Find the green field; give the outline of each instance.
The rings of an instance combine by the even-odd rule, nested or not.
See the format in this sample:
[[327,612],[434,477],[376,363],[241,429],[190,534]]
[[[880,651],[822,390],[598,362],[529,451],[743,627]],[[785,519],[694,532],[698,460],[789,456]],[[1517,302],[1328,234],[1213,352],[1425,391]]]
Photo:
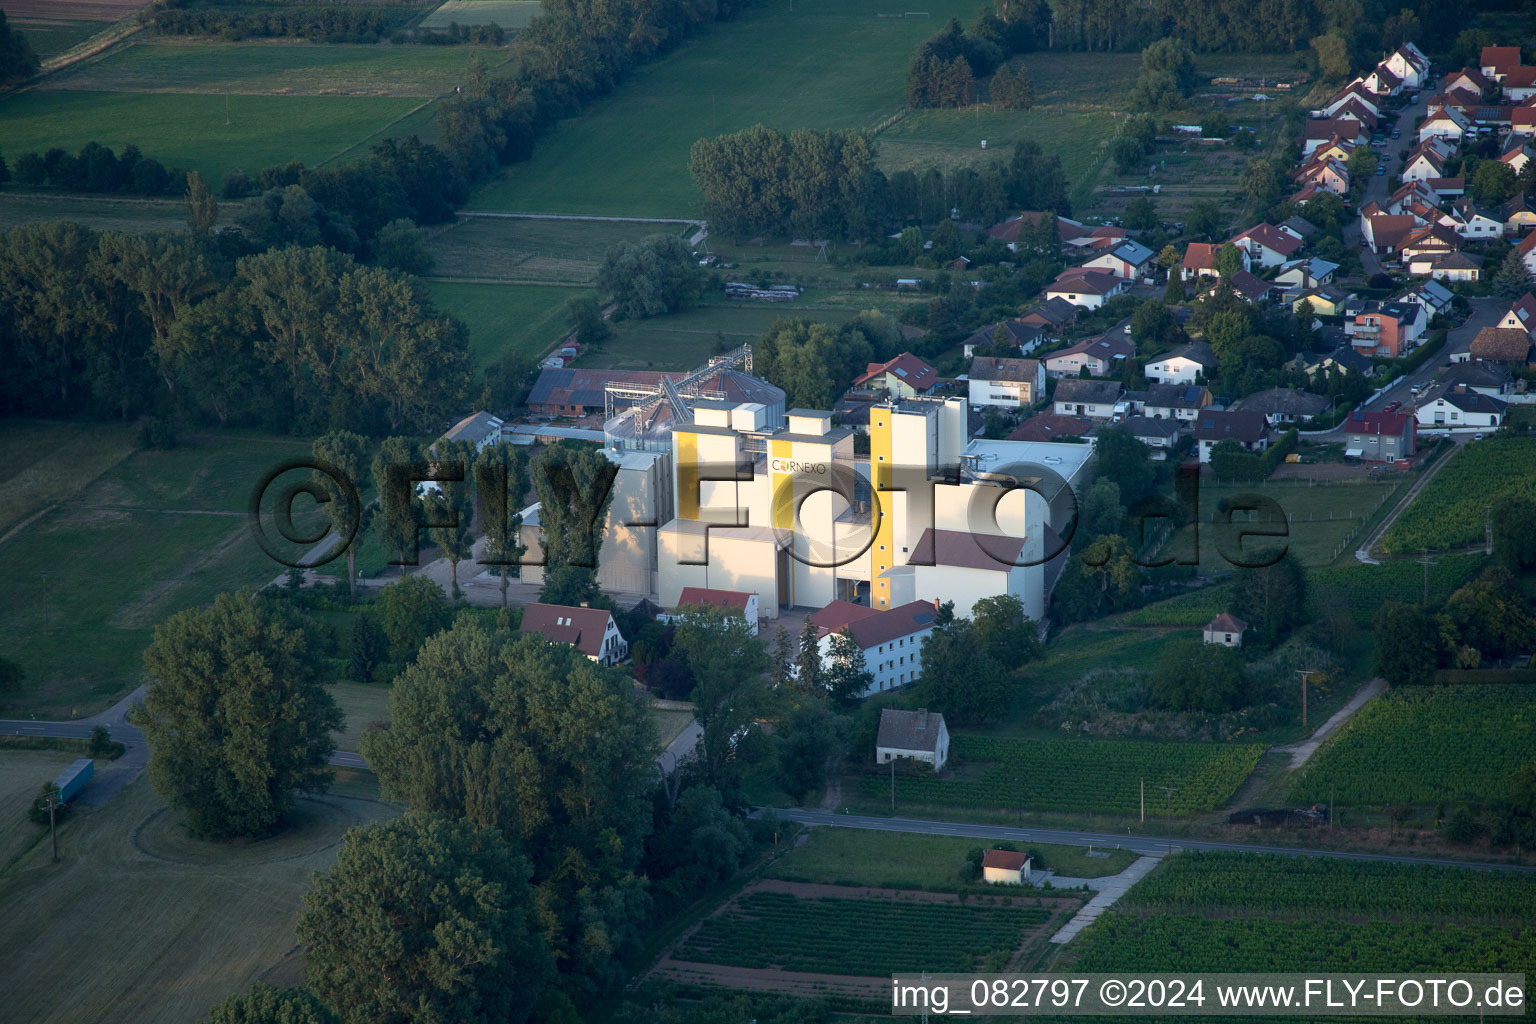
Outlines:
[[1169,858],[1083,933],[1066,951],[1067,967],[1083,971],[1393,971],[1529,971],[1536,966],[1536,933],[1529,927],[1533,889],[1526,875],[1423,866],[1237,854],[1185,854]]
[[21,31],[40,60],[61,54],[108,27],[109,23],[97,21],[62,21],[46,24],[34,24],[11,20],[12,29]]
[[75,151],[92,140],[118,151],[130,142],[168,166],[198,171],[216,184],[229,169],[242,168],[252,171],[295,158],[311,166],[321,164],[385,130],[428,102],[413,98],[373,96],[311,96],[164,94],[35,89],[7,97],[0,109],[0,133],[8,159],[29,151],[42,152],[56,146]]
[[73,751],[0,749],[0,874],[14,860],[46,834],[46,829],[33,824],[28,816],[29,808],[38,795],[42,785],[55,779],[61,771],[83,755]]
[[1388,554],[1416,554],[1426,549],[1433,551],[1483,542],[1487,508],[1506,496],[1527,495],[1536,490],[1536,439],[1497,437],[1465,444],[1436,474],[1382,538],[1381,549]]
[[594,281],[607,248],[623,241],[636,242],[655,234],[677,234],[682,225],[609,221],[586,221],[464,216],[454,224],[431,230],[426,248],[435,260],[434,277],[515,283],[589,285]]
[[367,786],[338,786],[338,795],[300,800],[288,828],[272,839],[246,844],[206,844],[188,839],[142,776],[102,809],[77,815],[59,830],[60,865],[49,864],[47,843],[40,843],[0,877],[0,990],[6,993],[6,1015],[9,1020],[107,1020],[148,1024],[201,1019],[212,1004],[260,979],[282,986],[300,982],[295,929],[302,893],[312,888],[311,874],[334,864],[337,844],[345,828],[395,813],[393,807],[370,800]]
[[518,352],[536,361],[570,330],[566,308],[571,300],[589,292],[583,289],[557,286],[482,284],[430,281],[429,287],[439,311],[453,314],[468,325],[471,352],[478,366],[490,365],[508,352]]
[[[1116,121],[1101,110],[1085,111],[1072,108],[1038,106],[1029,110],[927,110],[911,112],[879,135],[879,163],[888,173],[901,170],[924,170],[929,167],[954,168],[1009,160],[1014,143],[1032,139],[1048,152],[1059,154],[1068,181],[1074,185],[1096,177],[1106,157],[1105,146],[1116,129]],[[1095,55],[1051,54],[1052,63],[1070,57],[1099,69],[1109,64]],[[987,150],[979,148],[982,139],[987,140]]]
[[674,54],[633,71],[620,88],[560,125],[539,142],[532,160],[512,167],[478,193],[470,205],[479,209],[631,216],[685,217],[696,214],[697,196],[687,170],[688,150],[697,139],[764,123],[777,128],[871,129],[902,108],[906,70],[915,46],[939,30],[950,15],[970,20],[975,5],[957,0],[926,8],[931,18],[898,17],[906,8],[879,0],[833,0],[821,4],[750,9],[681,46]]
[[496,25],[504,29],[525,29],[542,8],[539,0],[447,0],[443,4],[416,24],[418,28],[447,29],[453,24],[464,26]]
[[[970,882],[961,875],[967,867],[966,855],[972,848],[990,846],[987,840],[965,837],[883,832],[847,828],[825,827],[812,829],[806,841],[775,861],[768,874],[782,880],[842,885],[866,885],[893,889],[952,891]],[[1135,855],[1125,850],[1109,850],[1107,857],[1089,856],[1087,849],[1043,844],[1027,844],[1044,859],[1034,869],[1047,868],[1064,877],[1091,878],[1120,873],[1135,859]]]
[[1505,794],[1517,769],[1536,761],[1536,689],[1525,686],[1453,686],[1399,688],[1364,706],[1306,766],[1291,795],[1294,803],[1327,802],[1331,792],[1339,805],[1423,804],[1440,801],[1493,801]]
[[[244,96],[263,95],[385,96],[431,98],[451,91],[465,80],[471,54],[459,47],[302,44],[229,43],[178,38],[132,44],[100,59],[75,66],[47,79],[47,89],[150,93],[188,93]],[[476,49],[492,70],[506,59],[496,54],[487,55]]]
[[1008,954],[1022,943],[1026,929],[1045,924],[1052,912],[1044,907],[902,902],[893,899],[799,898],[787,893],[759,891],[742,895],[725,910],[708,918],[671,954],[673,959],[754,968],[765,968],[874,977],[904,971],[967,971],[977,969],[986,957]]
[[[326,688],[344,715],[343,729],[335,734],[336,749],[343,751],[358,752],[360,739],[370,723],[388,719],[388,702],[392,687],[382,684],[364,684],[349,682],[334,682]],[[339,639],[344,658],[349,648],[349,637]]]
[[[177,610],[208,601],[217,592],[267,583],[283,569],[259,550],[249,531],[244,510],[254,484],[276,462],[308,453],[308,443],[253,434],[185,439],[171,451],[138,451],[115,462],[107,446],[82,445],[77,425],[62,422],[47,430],[23,423],[32,436],[7,483],[26,480],[36,497],[11,515],[41,513],[0,541],[0,553],[7,561],[13,599],[0,608],[0,647],[23,666],[27,680],[3,702],[11,712],[70,718],[100,710],[137,685],[141,670],[139,657],[155,626]],[[52,453],[85,449],[80,463]],[[97,427],[100,436],[112,443],[118,429]]]
[[1143,627],[1156,626],[1197,627],[1210,621],[1214,616],[1227,608],[1232,588],[1225,584],[1217,584],[1164,599],[1126,613],[1119,621],[1128,626]]
[[[1315,568],[1308,572],[1309,591],[1314,600],[1323,594],[1337,597],[1345,603],[1358,627],[1369,627],[1381,605],[1390,601],[1417,603],[1424,601],[1426,568],[1422,563],[1411,559],[1401,559],[1370,565],[1345,563],[1338,566]],[[1482,554],[1436,555],[1428,568],[1428,603],[1433,607],[1443,603],[1453,591],[1477,575],[1486,559]]]
[[[1256,765],[1265,748],[1261,745],[1180,743],[1134,741],[1027,739],[957,735],[952,739],[954,778],[925,773],[896,776],[897,808],[911,814],[914,805],[930,808],[973,808],[1135,816],[1140,805],[1142,779],[1146,784],[1149,811],[1157,815],[1168,805],[1175,815],[1209,812],[1227,802]],[[882,801],[889,795],[889,780],[877,774],[859,778],[860,797]],[[1178,786],[1169,805],[1159,786]]]
[[[75,221],[98,231],[117,230],[137,232],[179,231],[187,228],[186,205],[181,199],[164,199],[160,200],[72,195],[68,197],[43,193],[23,193],[0,190],[0,232],[23,224],[44,221]],[[225,203],[221,208],[220,222],[228,223],[237,208]]]

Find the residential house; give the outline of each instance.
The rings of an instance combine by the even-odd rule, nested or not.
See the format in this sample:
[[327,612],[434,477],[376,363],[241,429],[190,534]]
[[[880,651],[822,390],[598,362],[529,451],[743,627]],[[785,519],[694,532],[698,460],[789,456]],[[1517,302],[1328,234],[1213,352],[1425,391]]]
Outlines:
[[1090,376],[1101,377],[1118,374],[1126,359],[1134,357],[1136,345],[1124,331],[1112,330],[1106,334],[1083,339],[1068,348],[1046,355],[1042,361],[1049,376],[1079,375],[1086,365]]
[[1054,282],[1045,289],[1044,294],[1047,299],[1058,298],[1088,309],[1097,309],[1110,298],[1124,291],[1127,283],[1124,279],[1100,270],[1086,270],[1082,268],[1072,268],[1059,275]]
[[1527,136],[1536,135],[1536,104],[1528,103],[1509,109],[1511,133]]
[[[1180,265],[1181,279],[1187,282],[1203,277],[1217,278],[1220,276],[1216,266],[1217,255],[1221,248],[1220,244],[1191,242],[1187,247]],[[1250,265],[1246,250],[1238,248],[1244,269],[1249,269]]]
[[1517,328],[1525,331],[1529,335],[1536,336],[1536,295],[1528,292],[1513,303],[1504,316],[1496,326],[1503,328]]
[[901,757],[932,764],[935,772],[942,770],[949,755],[949,736],[943,715],[923,708],[914,711],[882,708],[877,740],[876,763],[884,764]]
[[1024,228],[1038,225],[1041,220],[1054,216],[1056,217],[1059,241],[1063,244],[1067,244],[1074,240],[1088,235],[1088,230],[1079,222],[1044,211],[1026,211],[988,229],[988,234],[992,237],[1004,242],[1011,251],[1016,251],[1021,232]]
[[1379,214],[1362,218],[1362,237],[1376,255],[1384,255],[1394,253],[1418,224],[1412,215],[1397,215]]
[[1179,436],[1183,428],[1183,422],[1176,419],[1141,416],[1131,416],[1114,425],[1115,428],[1123,429],[1134,438],[1153,449],[1171,449],[1177,444]]
[[1419,304],[1398,300],[1385,303],[1369,303],[1344,326],[1354,349],[1361,354],[1374,357],[1397,358],[1405,355],[1415,347],[1423,337],[1428,318]]
[[1481,97],[1491,93],[1498,85],[1482,72],[1480,68],[1469,67],[1447,73],[1442,83],[1442,87],[1445,92],[1464,91]]
[[907,398],[930,394],[938,380],[937,372],[925,362],[908,352],[904,352],[886,362],[868,364],[866,371],[853,380],[852,387],[883,390],[893,398]]
[[1501,207],[1500,214],[1504,222],[1506,235],[1524,234],[1536,225],[1536,210],[1531,207],[1523,194],[1518,193]]
[[1420,305],[1425,311],[1427,317],[1446,314],[1454,302],[1454,294],[1440,282],[1430,278],[1413,291],[1405,294],[1402,298]]
[[833,635],[846,631],[862,653],[873,681],[860,696],[867,696],[911,684],[921,677],[923,643],[932,632],[936,619],[936,602],[916,601],[884,610],[837,599],[808,617],[815,628],[820,655],[824,666],[832,663]]
[[1517,46],[1484,46],[1481,51],[1480,68],[1483,75],[1497,82],[1502,82],[1503,78],[1512,69],[1522,66],[1521,47]]
[[1343,374],[1355,373],[1369,376],[1374,369],[1370,358],[1356,351],[1348,344],[1325,353],[1313,353],[1303,357],[1303,371],[1310,377],[1326,373],[1332,368]]
[[443,435],[442,440],[453,442],[466,442],[472,445],[476,454],[501,441],[504,423],[502,419],[486,412],[481,411],[473,414],[457,422]]
[[691,606],[701,606],[725,608],[743,617],[754,636],[759,634],[759,603],[757,593],[752,593],[691,586],[683,587],[678,600],[679,609]]
[[[1462,197],[1467,189],[1464,177],[1431,177],[1424,182],[1435,194],[1438,201],[1453,200]],[[1425,219],[1430,219],[1435,210],[1431,207],[1424,212]]]
[[1339,116],[1339,112],[1346,110],[1353,103],[1363,108],[1374,117],[1380,116],[1382,101],[1365,89],[1358,77],[1342,89],[1321,109],[1324,116],[1331,117]]
[[1451,363],[1437,378],[1436,384],[1451,390],[1459,387],[1491,397],[1503,399],[1510,391],[1513,385],[1513,377],[1506,364],[1491,362],[1469,362]]
[[1332,283],[1340,266],[1320,258],[1314,257],[1288,261],[1282,264],[1273,279],[1274,284],[1289,286],[1298,291],[1322,287]]
[[966,358],[972,358],[977,348],[989,348],[1000,343],[1026,355],[1038,347],[1048,339],[1046,330],[1037,324],[1027,323],[1021,318],[1014,318],[990,325],[974,333],[963,342],[963,350]]
[[1445,281],[1475,281],[1480,279],[1482,268],[1482,257],[1459,252],[1445,254],[1432,253],[1414,256],[1407,261],[1407,268],[1410,274],[1429,277]]
[[1401,79],[1404,88],[1414,90],[1421,88],[1427,79],[1430,66],[1429,59],[1412,43],[1404,43],[1382,63]]
[[1191,423],[1214,402],[1213,395],[1208,387],[1201,385],[1169,384],[1152,384],[1147,390],[1147,397],[1144,409],[1146,415],[1155,418],[1173,419]]
[[[1523,136],[1511,136],[1504,152],[1500,157],[1500,161],[1511,169],[1518,176],[1536,154],[1530,147],[1527,137]],[[1531,70],[1536,71],[1536,67]]]
[[1475,360],[1508,364],[1512,366],[1523,366],[1529,362],[1532,338],[1526,331],[1518,328],[1484,327],[1474,337],[1469,347],[1470,357]]
[[1089,234],[1086,247],[1094,249],[1109,249],[1128,237],[1128,233],[1126,229],[1117,225],[1108,224],[1094,227]]
[[[1351,95],[1344,104],[1335,109],[1331,116],[1337,119],[1352,119],[1358,121],[1367,132],[1374,132],[1378,125],[1378,112],[1362,97],[1366,95],[1363,91]],[[1378,103],[1383,102],[1377,97],[1371,97],[1372,101]]]
[[1343,424],[1346,457],[1392,464],[1410,460],[1416,451],[1416,423],[1414,417],[1404,412],[1366,412],[1357,410],[1350,413]]
[[[1224,282],[1236,295],[1252,305],[1268,300],[1271,296],[1272,284],[1246,271],[1238,271]],[[1217,293],[1221,286],[1219,282],[1207,290],[1205,294]]]
[[1400,180],[1406,183],[1425,181],[1429,179],[1443,177],[1448,156],[1431,141],[1426,141],[1414,146],[1405,161]]
[[1216,356],[1208,343],[1202,340],[1191,342],[1146,365],[1143,374],[1153,383],[1193,385],[1202,377],[1208,379],[1214,376],[1218,363]]
[[1264,416],[1269,426],[1274,427],[1295,423],[1306,423],[1328,410],[1333,403],[1329,398],[1296,388],[1272,388],[1249,394],[1232,405],[1233,411],[1255,412]]
[[1074,378],[1063,378],[1057,383],[1053,398],[1053,409],[1058,415],[1109,419],[1114,415],[1114,407],[1124,389],[1118,381]]
[[1157,268],[1156,255],[1151,249],[1133,240],[1125,239],[1085,262],[1083,268],[1101,270],[1128,281],[1142,281],[1154,277]]
[[1276,227],[1267,223],[1262,223],[1234,237],[1231,241],[1248,252],[1251,260],[1263,267],[1279,266],[1291,258],[1304,245],[1301,236],[1283,227]]
[[1246,622],[1228,613],[1224,612],[1219,614],[1202,628],[1203,641],[1207,644],[1218,644],[1230,647],[1241,647],[1243,634],[1249,626]]
[[1031,880],[1031,858],[1029,854],[1005,850],[989,849],[984,853],[982,863],[982,880],[991,884],[1023,885]]
[[1330,285],[1306,290],[1295,296],[1292,302],[1293,310],[1299,313],[1302,302],[1309,304],[1313,313],[1319,316],[1336,316],[1342,313],[1344,305],[1352,296],[1341,289]]
[[1385,98],[1398,95],[1401,91],[1403,83],[1401,78],[1396,74],[1383,62],[1364,77],[1362,84],[1374,95]]
[[[1362,142],[1362,126],[1358,120],[1350,118],[1314,118],[1304,122],[1302,154],[1304,158],[1313,156],[1318,150],[1334,143],[1344,143],[1352,147]],[[1340,154],[1343,158],[1348,156],[1346,151]]]
[[1505,402],[1465,386],[1439,384],[1419,398],[1415,407],[1415,417],[1420,427],[1472,427],[1495,428],[1501,423],[1507,407]]
[[1418,137],[1421,141],[1431,138],[1444,138],[1459,145],[1467,133],[1472,130],[1471,121],[1456,109],[1451,107],[1439,107],[1434,109],[1420,126]]
[[[1428,183],[1432,178],[1404,182],[1375,212],[1394,214],[1414,214],[1421,223],[1438,219],[1434,207],[1439,203],[1439,197]],[[1428,208],[1432,215],[1427,217],[1419,211],[1424,208]]]
[[1464,197],[1453,203],[1450,215],[1452,220],[1451,229],[1464,239],[1471,240],[1493,240],[1503,237],[1504,225],[1502,217],[1479,210],[1471,198]]
[[1268,441],[1268,426],[1265,416],[1257,412],[1201,410],[1194,423],[1194,434],[1198,447],[1198,462],[1208,464],[1214,446],[1224,441],[1234,441],[1247,451],[1260,453],[1266,449]]
[[534,603],[524,605],[519,632],[540,634],[552,643],[568,644],[575,647],[592,660],[609,667],[628,658],[629,647],[610,612],[605,609]]
[[1078,307],[1062,298],[1052,298],[1031,308],[1018,318],[1021,323],[1040,327],[1048,339],[1059,339],[1068,327],[1074,323],[1078,315]]
[[1536,66],[1523,66],[1507,72],[1501,84],[1504,101],[1523,105],[1536,95]]
[[1420,225],[1412,229],[1397,248],[1397,254],[1401,262],[1406,264],[1417,257],[1426,255],[1431,257],[1444,255],[1461,250],[1462,238],[1451,229],[1437,223]]
[[1064,415],[1052,412],[1041,413],[1024,420],[1007,436],[1006,440],[1039,442],[1060,441],[1070,441],[1085,437],[1094,431],[1101,421],[1086,416]]
[[1536,275],[1536,231],[1521,240],[1516,249],[1528,270],[1532,275]]
[[1296,170],[1291,176],[1293,182],[1306,186],[1314,186],[1319,189],[1340,196],[1346,195],[1350,189],[1351,177],[1347,164],[1342,158],[1329,154],[1318,154]]
[[1280,226],[1304,239],[1308,239],[1321,233],[1322,229],[1315,224],[1300,215],[1293,215],[1285,220]]
[[1017,358],[977,357],[971,363],[968,376],[969,403],[973,406],[992,406],[1008,408],[1023,408],[1043,400],[1046,376],[1044,365],[1038,360]]

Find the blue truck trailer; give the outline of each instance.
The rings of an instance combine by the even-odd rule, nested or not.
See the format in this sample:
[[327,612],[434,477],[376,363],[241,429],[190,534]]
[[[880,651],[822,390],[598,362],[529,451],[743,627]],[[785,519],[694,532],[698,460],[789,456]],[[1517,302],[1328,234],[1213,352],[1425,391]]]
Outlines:
[[59,793],[59,803],[66,803],[81,790],[92,777],[94,772],[94,761],[89,758],[82,758],[74,762],[57,777],[54,784]]

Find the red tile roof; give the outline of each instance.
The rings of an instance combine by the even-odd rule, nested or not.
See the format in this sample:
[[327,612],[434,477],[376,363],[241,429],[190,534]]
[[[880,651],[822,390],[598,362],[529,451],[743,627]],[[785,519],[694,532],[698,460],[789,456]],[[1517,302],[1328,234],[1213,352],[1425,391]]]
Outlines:
[[1105,271],[1077,267],[1071,268],[1059,275],[1051,285],[1047,287],[1046,292],[1086,293],[1104,295],[1112,294],[1122,287],[1124,281]]
[[1028,853],[992,849],[985,852],[983,860],[983,868],[992,868],[1019,872],[1030,859]]
[[1220,244],[1191,242],[1186,249],[1181,265],[1184,269],[1195,270],[1216,270],[1216,256],[1220,248]]
[[522,633],[540,633],[553,642],[571,644],[589,656],[596,657],[601,654],[601,646],[612,614],[604,609],[531,603],[524,606],[520,629]]
[[683,589],[678,600],[678,606],[693,605],[704,605],[729,608],[745,612],[751,594],[743,592],[689,586]]
[[1249,238],[1257,243],[1284,256],[1289,256],[1302,247],[1302,242],[1291,235],[1267,223],[1262,223],[1236,236],[1231,240],[1235,243]]
[[1383,436],[1401,436],[1412,419],[1409,415],[1403,413],[1365,412],[1356,411],[1351,413],[1344,423],[1345,434],[1363,434]]
[[916,601],[885,610],[874,609],[844,601],[835,601],[808,617],[817,628],[818,637],[846,629],[861,649],[868,650],[881,644],[931,628],[935,624],[936,608],[932,602]]
[[1480,67],[1492,67],[1498,72],[1504,72],[1509,68],[1521,66],[1521,48],[1517,46],[1484,46],[1481,51],[1480,62]]
[[904,352],[885,363],[872,363],[868,365],[865,373],[854,379],[853,386],[859,386],[890,371],[899,380],[921,393],[931,389],[937,380],[937,373],[933,368],[911,353]]
[[1224,612],[1219,614],[1204,626],[1205,631],[1240,634],[1246,630],[1248,623],[1228,613]]

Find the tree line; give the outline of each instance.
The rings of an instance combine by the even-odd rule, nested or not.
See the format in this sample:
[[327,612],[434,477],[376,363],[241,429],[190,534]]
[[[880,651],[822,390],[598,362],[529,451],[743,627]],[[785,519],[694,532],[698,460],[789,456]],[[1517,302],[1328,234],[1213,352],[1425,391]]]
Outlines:
[[9,371],[0,387],[0,410],[13,415],[74,415],[83,411],[126,419],[146,413],[281,430],[343,426],[369,433],[438,429],[443,415],[462,401],[473,377],[464,326],[439,313],[420,282],[396,271],[358,264],[351,256],[322,245],[251,252],[236,234],[208,235],[214,214],[212,198],[194,175],[194,234],[99,232],[71,223],[33,223],[9,230],[0,246],[0,343],[9,356]]
[[342,43],[377,43],[393,30],[401,28],[417,15],[417,9],[404,5],[317,4],[283,8],[256,13],[213,6],[188,7],[187,0],[161,0],[138,14],[138,22],[160,36],[217,36],[226,41],[238,41],[250,38],[297,38],[317,42]]
[[0,172],[0,182],[11,176],[20,184],[32,187],[48,185],[68,191],[92,193],[130,193],[143,196],[184,194],[187,186],[187,171],[178,168],[168,169],[158,160],[144,156],[136,145],[128,144],[119,156],[110,148],[91,141],[73,155],[58,146],[43,153],[27,152],[15,157],[14,169],[8,175]]
[[27,80],[38,72],[39,61],[24,33],[9,26],[3,11],[0,11],[0,87]]
[[759,234],[824,239],[878,239],[895,226],[949,219],[953,215],[985,226],[1000,222],[1011,207],[1071,214],[1068,185],[1058,156],[1044,154],[1036,142],[1021,140],[1008,163],[996,158],[980,168],[905,170],[888,175],[876,168],[874,142],[862,132],[798,130],[787,134],[758,124],[748,129],[695,142],[690,155],[690,171],[703,196],[707,216],[713,226],[739,237]]
[[[996,10],[983,10],[969,32],[954,17],[937,34],[919,45],[913,56],[907,78],[906,95],[909,106],[920,108],[968,105],[974,98],[975,83],[995,73],[992,100],[1002,106],[1027,106],[1015,75],[1005,64],[1010,56],[1043,48],[1049,39],[1050,6],[1043,0],[1020,4],[1004,0]],[[1025,71],[1024,86],[1029,82]]]

